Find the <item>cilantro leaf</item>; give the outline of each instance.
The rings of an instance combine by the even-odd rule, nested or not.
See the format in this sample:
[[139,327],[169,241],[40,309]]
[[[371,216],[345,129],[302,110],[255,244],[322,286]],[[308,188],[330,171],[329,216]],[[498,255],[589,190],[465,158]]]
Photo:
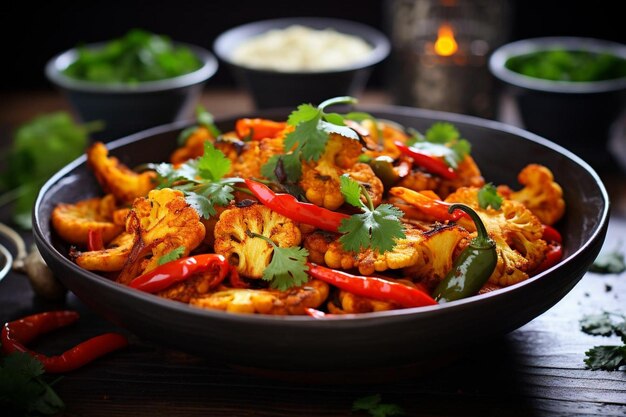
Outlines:
[[444,144],[460,138],[460,134],[456,127],[450,123],[444,122],[436,122],[427,130],[425,134],[425,138],[428,142]]
[[607,312],[599,314],[587,315],[583,317],[580,321],[581,330],[585,333],[592,335],[610,336],[613,332],[613,323],[610,316]]
[[586,358],[584,361],[587,367],[592,370],[603,370],[612,371],[617,370],[622,366],[626,366],[626,345],[620,346],[597,346],[585,352]]
[[414,129],[409,129],[409,133],[412,135],[407,142],[408,146],[413,147],[421,151],[438,157],[442,157],[448,166],[454,169],[458,168],[458,164],[471,152],[471,145],[468,140],[460,138],[460,133],[455,126],[449,123],[441,122],[436,122],[428,129],[424,135]]
[[292,126],[296,126],[302,122],[311,120],[321,115],[321,111],[317,108],[310,104],[301,104],[288,116],[287,123]]
[[162,256],[158,259],[158,265],[162,265],[169,262],[179,259],[184,254],[186,247],[182,245],[178,247],[169,252]]
[[597,273],[608,274],[619,274],[626,271],[626,264],[624,254],[616,250],[612,251],[604,252],[599,255],[593,263],[589,270],[589,271]]
[[265,270],[263,274],[263,280],[270,281],[270,286],[281,291],[284,291],[292,287],[305,284],[308,280],[308,274],[305,272],[309,269],[306,263],[308,252],[306,249],[298,247],[283,248],[274,244],[274,250],[271,262]]
[[206,197],[202,195],[194,193],[191,193],[185,197],[185,201],[202,217],[206,219],[217,214],[217,213],[211,201]]
[[395,404],[385,403],[381,403],[382,398],[381,398],[380,394],[364,397],[358,399],[353,402],[352,411],[366,411],[373,417],[388,417],[405,415],[404,410],[399,406]]
[[367,209],[364,213],[352,215],[350,218],[343,220],[339,228],[339,232],[344,233],[339,240],[345,250],[355,252],[365,249],[371,248],[381,253],[393,250],[396,244],[395,240],[405,238],[404,228],[399,219],[403,214],[400,210],[389,204],[383,204],[372,210]]
[[197,165],[198,173],[201,178],[213,181],[217,181],[224,177],[230,170],[231,166],[231,161],[220,150],[216,149],[210,141],[206,141],[204,144],[204,153],[198,160]]
[[359,140],[358,134],[352,129],[346,126],[342,123],[341,125],[321,120],[318,124],[318,129],[328,134],[334,134],[332,133],[338,134],[342,136],[350,138],[354,140]]
[[500,210],[503,200],[503,198],[499,195],[498,195],[496,187],[491,183],[486,183],[478,192],[478,201],[479,205],[482,209],[486,209],[490,206],[496,210]]
[[199,105],[196,109],[196,115],[198,124],[208,129],[212,136],[216,138],[221,135],[221,131],[217,127],[214,122],[214,119],[211,113],[208,112],[203,106]]
[[317,128],[321,118],[321,114],[319,114],[311,120],[300,122],[294,131],[290,132],[286,137],[284,143],[285,149],[291,149],[295,147],[294,154],[300,152],[303,159],[308,160],[318,160],[324,151],[328,138],[328,134]]
[[362,207],[363,205],[360,198],[361,196],[361,187],[359,183],[353,179],[347,174],[343,174],[340,178],[340,190],[344,197],[346,202],[351,205],[357,207]]
[[[300,179],[301,173],[301,164],[298,156],[293,153],[282,155],[273,155],[268,161],[268,162],[261,167],[261,175],[269,179],[277,181],[282,184],[285,183],[296,183]],[[280,171],[280,175],[276,174]]]

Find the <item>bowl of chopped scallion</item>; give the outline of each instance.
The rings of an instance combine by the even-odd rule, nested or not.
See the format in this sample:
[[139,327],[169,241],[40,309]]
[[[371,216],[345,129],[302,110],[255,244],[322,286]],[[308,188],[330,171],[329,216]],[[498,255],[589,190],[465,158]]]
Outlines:
[[105,125],[104,131],[99,135],[99,139],[107,141],[154,126],[184,119],[190,116],[204,85],[216,72],[218,64],[213,54],[202,47],[172,41],[169,37],[138,29],[132,29],[122,36],[105,42],[81,45],[60,53],[49,60],[45,69],[46,77],[64,93],[83,121],[102,120]]

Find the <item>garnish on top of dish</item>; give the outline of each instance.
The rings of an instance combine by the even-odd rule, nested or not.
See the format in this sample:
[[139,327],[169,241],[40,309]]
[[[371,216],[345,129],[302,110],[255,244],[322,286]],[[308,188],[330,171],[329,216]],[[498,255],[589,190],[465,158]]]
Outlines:
[[60,237],[73,245],[69,255],[80,267],[103,274],[123,285],[202,308],[247,313],[320,316],[379,311],[438,304],[492,291],[521,282],[561,261],[561,236],[552,226],[565,214],[561,188],[547,167],[531,163],[519,173],[519,190],[486,182],[471,154],[471,143],[450,123],[437,122],[423,133],[361,112],[335,113],[330,109],[337,104],[355,104],[354,97],[336,97],[318,105],[302,104],[285,120],[239,119],[229,132],[220,133],[207,112],[199,111],[198,125],[181,131],[179,147],[173,152],[168,163],[156,161],[135,173],[109,154],[104,144],[95,142],[87,151],[88,162],[106,195],[55,207],[51,222]]
[[77,58],[62,72],[67,76],[75,79],[97,83],[116,84],[135,84],[143,82],[162,80],[179,76],[195,71],[202,66],[200,59],[187,47],[174,44],[170,38],[139,29],[132,29],[123,36],[106,42],[102,47],[97,48],[79,47]]

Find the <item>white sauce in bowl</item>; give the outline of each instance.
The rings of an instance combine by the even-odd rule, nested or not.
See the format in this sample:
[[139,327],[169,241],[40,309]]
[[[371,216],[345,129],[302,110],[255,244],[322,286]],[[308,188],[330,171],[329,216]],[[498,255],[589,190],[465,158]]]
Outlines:
[[236,64],[252,68],[284,72],[317,72],[342,69],[351,66],[369,55],[373,49],[367,42],[355,36],[340,33],[331,28],[318,30],[298,25],[294,25],[284,29],[275,29],[243,42],[233,51],[232,60]]

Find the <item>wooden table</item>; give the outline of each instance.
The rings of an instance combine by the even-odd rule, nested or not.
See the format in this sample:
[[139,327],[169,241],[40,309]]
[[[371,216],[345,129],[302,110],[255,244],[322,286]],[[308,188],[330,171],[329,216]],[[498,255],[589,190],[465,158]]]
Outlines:
[[[579,330],[579,320],[584,314],[604,311],[625,311],[626,275],[601,275],[588,273],[572,291],[552,309],[514,332],[466,352],[455,363],[430,372],[382,382],[345,383],[337,378],[316,384],[306,380],[288,381],[268,378],[229,367],[210,358],[202,358],[163,348],[130,336],[131,346],[66,375],[54,388],[68,406],[63,415],[72,416],[304,416],[367,416],[366,412],[351,412],[353,400],[367,395],[380,394],[385,402],[398,404],[411,416],[626,416],[626,371],[609,372],[585,370],[583,360],[585,351],[598,344],[617,344],[619,339],[588,336]],[[26,278],[11,272],[0,284],[0,318],[2,322],[40,311],[61,308],[78,310],[83,314],[78,325],[61,331],[35,347],[47,352],[58,352],[75,342],[106,331],[121,331],[92,313],[71,293],[63,303],[46,302],[34,296]],[[0,125],[6,134],[7,126],[15,126],[38,112],[65,108],[66,104],[53,93],[38,93],[27,97],[17,94],[0,97]],[[612,215],[605,249],[614,249],[626,236],[626,187],[623,174],[614,172],[604,178],[612,198]],[[203,99],[207,109],[217,115],[251,110],[251,104],[243,95],[218,91],[206,94]],[[369,94],[364,97],[364,102],[386,102],[385,94]],[[0,212],[0,221],[8,219],[6,211]]]

